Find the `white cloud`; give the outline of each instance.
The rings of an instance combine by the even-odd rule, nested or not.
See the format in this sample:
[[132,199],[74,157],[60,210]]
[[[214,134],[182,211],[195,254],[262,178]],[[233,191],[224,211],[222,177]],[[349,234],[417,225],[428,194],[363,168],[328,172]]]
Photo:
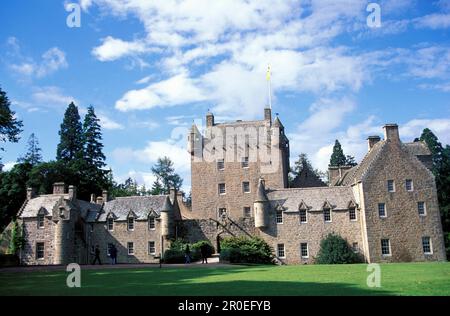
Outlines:
[[450,14],[447,14],[435,13],[418,18],[414,19],[415,26],[419,28],[441,29],[445,29],[450,27]]
[[34,88],[34,91],[31,96],[33,101],[34,101],[34,105],[41,107],[48,108],[64,108],[72,102],[78,105],[78,101],[72,96],[65,95],[59,87],[51,86],[47,86],[45,87],[40,87]]
[[3,167],[2,170],[6,172],[10,171],[17,163],[18,162],[6,162]]
[[450,119],[413,119],[404,124],[400,128],[400,134],[403,139],[403,141],[408,142],[412,141],[416,138],[420,136],[424,128],[428,128],[432,130],[436,135],[439,139],[442,144],[450,144]]
[[92,54],[99,60],[103,62],[109,61],[113,61],[123,57],[128,56],[144,53],[144,52],[148,51],[145,44],[139,41],[135,41],[129,42],[118,39],[109,36],[101,40],[102,44],[92,50]]
[[124,126],[121,124],[108,117],[107,115],[100,113],[99,112],[98,117],[100,121],[100,124],[103,129],[112,130],[120,130],[124,129]]

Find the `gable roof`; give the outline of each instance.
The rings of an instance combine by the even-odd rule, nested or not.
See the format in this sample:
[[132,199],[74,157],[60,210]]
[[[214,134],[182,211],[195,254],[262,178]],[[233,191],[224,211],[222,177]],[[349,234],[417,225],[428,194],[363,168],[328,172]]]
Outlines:
[[280,189],[267,192],[267,196],[273,208],[277,207],[279,205],[283,207],[286,211],[294,212],[292,211],[298,211],[301,204],[308,206],[308,211],[322,211],[325,203],[327,203],[331,206],[332,210],[344,210],[348,209],[349,202],[354,200],[352,188],[347,186],[336,186],[334,187],[302,188]]
[[142,219],[146,219],[153,210],[159,216],[164,207],[165,202],[167,198],[167,195],[157,195],[155,196],[143,196],[121,197],[117,198],[114,200],[109,201],[104,204],[103,210],[97,220],[100,221],[106,221],[107,216],[111,211],[115,216],[115,220],[126,220],[130,212],[134,213],[135,219],[139,220]]
[[423,141],[416,141],[418,142],[406,143],[403,144],[408,151],[412,154],[416,156],[427,156],[432,154],[426,143]]

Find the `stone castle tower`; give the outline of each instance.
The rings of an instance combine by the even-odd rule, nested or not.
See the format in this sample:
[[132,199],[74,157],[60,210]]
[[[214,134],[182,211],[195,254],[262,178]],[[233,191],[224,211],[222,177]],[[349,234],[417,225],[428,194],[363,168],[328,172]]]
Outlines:
[[264,108],[264,120],[248,121],[237,121],[229,123],[216,123],[213,114],[208,112],[206,118],[206,127],[202,135],[196,125],[192,126],[188,139],[188,149],[191,155],[192,207],[192,216],[196,218],[209,218],[216,219],[222,216],[237,219],[243,217],[250,217],[253,212],[253,203],[256,199],[259,179],[263,177],[267,189],[288,188],[289,152],[289,142],[284,132],[284,127],[278,117],[272,122],[271,108]]

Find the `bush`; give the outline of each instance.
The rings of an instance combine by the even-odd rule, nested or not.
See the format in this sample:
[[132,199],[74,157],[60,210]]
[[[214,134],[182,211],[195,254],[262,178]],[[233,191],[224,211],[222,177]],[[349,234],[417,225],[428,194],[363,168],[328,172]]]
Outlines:
[[164,253],[164,257],[163,259],[164,263],[184,263],[185,261],[185,256],[184,251],[177,250],[171,249],[167,249]]
[[192,244],[187,243],[181,240],[177,239],[171,243],[170,248],[164,252],[163,262],[168,263],[185,263],[185,256],[186,246],[189,244],[191,261],[196,261],[201,259],[201,253],[200,248],[203,244],[207,244],[208,248],[207,254],[209,258],[214,252],[214,247],[207,241],[200,241],[196,243]]
[[207,257],[211,257],[215,250],[214,248],[209,241],[205,240],[194,243],[194,244],[191,245],[191,250],[194,254],[194,251],[201,259],[201,247],[204,245],[206,245],[206,251]]
[[224,239],[221,243],[221,249],[220,259],[232,263],[252,263],[265,264],[272,263],[274,258],[272,249],[265,241],[260,238],[256,237],[249,238],[243,237],[230,237]]
[[320,243],[320,249],[317,257],[316,258],[315,262],[319,264],[342,264],[357,263],[363,261],[360,255],[354,252],[346,240],[337,234],[331,233],[326,236]]

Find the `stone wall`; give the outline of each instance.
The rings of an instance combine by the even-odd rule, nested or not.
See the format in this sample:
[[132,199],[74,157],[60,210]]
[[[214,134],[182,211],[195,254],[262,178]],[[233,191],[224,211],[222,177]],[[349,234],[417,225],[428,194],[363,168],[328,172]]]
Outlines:
[[[50,219],[52,218],[46,216],[44,222],[44,228],[38,228],[37,218],[26,218],[22,219],[23,227],[23,232],[25,239],[25,243],[24,247],[20,253],[21,255],[21,264],[28,265],[50,265],[54,264],[54,233],[55,223]],[[44,244],[44,258],[38,260],[36,253],[36,243],[43,242]]]

